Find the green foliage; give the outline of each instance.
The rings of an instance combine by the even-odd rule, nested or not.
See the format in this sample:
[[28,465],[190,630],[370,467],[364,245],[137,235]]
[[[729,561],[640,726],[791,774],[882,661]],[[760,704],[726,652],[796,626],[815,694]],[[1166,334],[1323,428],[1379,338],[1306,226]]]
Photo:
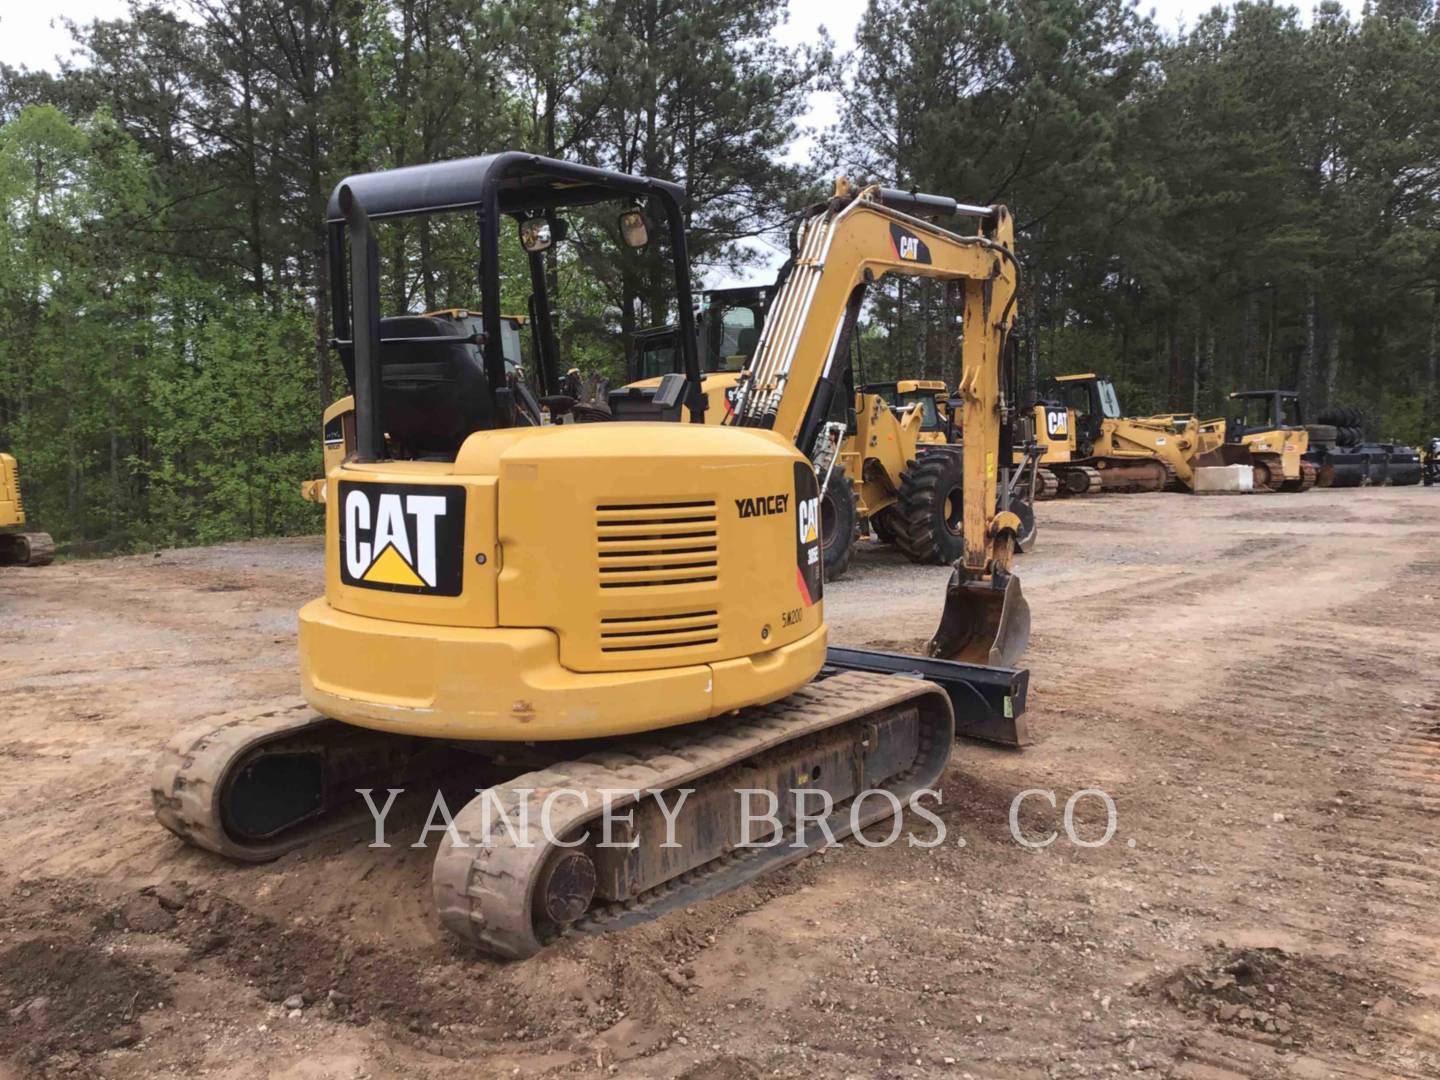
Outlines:
[[[1381,437],[1417,440],[1440,425],[1440,26],[1433,0],[1378,0],[1357,19],[1324,2],[1307,25],[1293,8],[1249,0],[1211,10],[1186,34],[1168,39],[1127,0],[870,0],[852,55],[836,62],[825,39],[799,50],[773,43],[786,0],[197,0],[187,5],[134,5],[126,17],[77,28],[87,62],[53,75],[0,67],[0,445],[20,456],[31,511],[75,553],[318,529],[318,512],[298,499],[298,484],[319,470],[318,415],[347,388],[330,349],[323,213],[330,190],[346,174],[516,148],[672,179],[686,186],[694,269],[744,268],[752,237],[780,237],[795,210],[841,172],[1012,208],[1024,270],[1020,305],[1031,377],[1088,369],[1113,376],[1132,411],[1222,411],[1230,389],[1294,385],[1312,413],[1330,403],[1361,407]],[[617,245],[613,212],[573,212],[570,240],[546,258],[563,366],[618,381],[632,332],[675,317],[662,237],[642,254]],[[383,295],[389,313],[477,306],[474,221],[458,215],[381,225]],[[876,286],[860,339],[866,378],[955,377],[954,299],[933,283],[912,280]],[[836,91],[842,114],[807,172],[788,163],[811,89]],[[504,312],[524,314],[530,290],[527,262],[508,229],[501,256]]]
[[[870,0],[848,68],[845,118],[826,144],[824,157],[846,162],[853,173],[1012,208],[1026,272],[1021,304],[1036,374],[1090,368],[1116,376],[1137,407],[1221,411],[1230,390],[1275,385],[1299,388],[1311,412],[1344,398],[1361,402],[1382,430],[1411,429],[1398,410],[1417,397],[1426,403],[1413,431],[1440,423],[1435,390],[1440,332],[1440,22],[1431,1],[1378,5],[1354,23],[1334,4],[1322,4],[1308,27],[1291,7],[1247,1],[1214,9],[1177,40],[1166,40],[1124,0]],[[893,339],[910,339],[930,372],[943,369],[945,344],[926,336],[936,302],[932,289],[891,287],[874,309]]]

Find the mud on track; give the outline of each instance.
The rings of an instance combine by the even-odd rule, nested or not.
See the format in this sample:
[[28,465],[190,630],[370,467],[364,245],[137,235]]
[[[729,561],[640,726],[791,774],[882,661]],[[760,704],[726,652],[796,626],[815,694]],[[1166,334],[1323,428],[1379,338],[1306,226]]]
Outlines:
[[[152,823],[146,786],[156,750],[176,728],[217,712],[295,695],[294,611],[320,587],[320,543],[286,540],[0,573],[0,1076],[431,1077],[524,1076],[1083,1076],[1371,1078],[1440,1077],[1440,676],[1440,496],[1415,488],[1205,499],[1166,495],[1096,497],[1042,505],[1040,544],[1020,565],[1033,615],[1031,725],[1041,742],[1022,753],[960,746],[943,783],[947,843],[935,848],[842,846],[759,884],[618,936],[575,940],[523,965],[476,962],[437,933],[428,896],[429,851],[366,849],[366,836],[337,837],[263,868],[235,867],[184,847]],[[834,640],[915,649],[933,630],[946,574],[868,544],[847,578],[826,588]],[[1009,834],[1010,803],[1024,789],[1052,789],[1060,799],[1096,786],[1115,797],[1118,830],[1108,846],[1023,848]],[[1032,797],[1019,820],[1035,843],[1059,827],[1059,811]],[[1079,834],[1098,838],[1106,823],[1099,799],[1077,808]]]

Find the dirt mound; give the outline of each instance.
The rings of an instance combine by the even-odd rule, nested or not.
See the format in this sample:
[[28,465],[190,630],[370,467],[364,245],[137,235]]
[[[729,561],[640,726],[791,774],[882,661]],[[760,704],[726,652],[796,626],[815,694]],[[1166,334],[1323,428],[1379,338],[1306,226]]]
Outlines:
[[16,943],[0,951],[0,1052],[25,1064],[38,1065],[57,1055],[89,1055],[115,1047],[133,1045],[140,1037],[139,1015],[169,1000],[167,981],[148,966],[120,956],[109,955],[65,936],[44,936]]
[[1395,1010],[1408,995],[1377,976],[1355,965],[1334,968],[1313,957],[1294,955],[1275,948],[1247,949],[1216,953],[1206,962],[1186,967],[1149,985],[1185,1013],[1205,1016],[1220,1025],[1271,1036],[1281,1046],[1326,1042],[1329,1034],[1339,1032],[1375,1031],[1387,1013]]

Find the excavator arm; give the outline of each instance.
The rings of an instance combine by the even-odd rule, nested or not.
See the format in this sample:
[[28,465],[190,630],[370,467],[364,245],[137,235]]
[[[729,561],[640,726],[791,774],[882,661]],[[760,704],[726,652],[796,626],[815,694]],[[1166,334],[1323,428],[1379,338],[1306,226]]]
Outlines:
[[[964,554],[953,572],[941,624],[929,646],[930,655],[976,663],[1010,665],[1023,651],[1028,635],[1028,612],[1010,568],[1021,520],[1003,506],[998,510],[1001,429],[1006,409],[1001,367],[1006,338],[1014,319],[1019,270],[1013,251],[1013,224],[1006,208],[966,206],[952,200],[871,186],[859,191],[842,178],[830,200],[812,209],[798,227],[794,263],[774,299],[752,363],[735,389],[732,425],[769,428],[793,440],[813,461],[826,455],[826,426],[837,396],[843,393],[844,361],[867,287],[888,274],[956,282],[964,292],[960,390],[965,438],[963,501]],[[964,235],[944,229],[919,214],[956,214],[979,219],[979,234]]]

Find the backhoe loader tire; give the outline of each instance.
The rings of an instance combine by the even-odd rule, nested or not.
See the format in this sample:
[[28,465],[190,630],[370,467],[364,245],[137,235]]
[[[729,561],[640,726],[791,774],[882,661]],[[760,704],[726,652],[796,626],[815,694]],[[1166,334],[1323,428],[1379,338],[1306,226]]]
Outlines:
[[892,507],[886,507],[868,519],[871,531],[879,542],[893,546],[896,542],[896,534],[892,516],[895,512]]
[[909,465],[902,475],[895,517],[897,546],[914,562],[922,564],[952,564],[962,557],[964,550],[963,525],[963,459],[961,454],[941,451],[924,453]]
[[841,464],[837,461],[830,473],[821,502],[821,534],[825,581],[837,580],[848,570],[858,535],[858,497],[853,484]]

